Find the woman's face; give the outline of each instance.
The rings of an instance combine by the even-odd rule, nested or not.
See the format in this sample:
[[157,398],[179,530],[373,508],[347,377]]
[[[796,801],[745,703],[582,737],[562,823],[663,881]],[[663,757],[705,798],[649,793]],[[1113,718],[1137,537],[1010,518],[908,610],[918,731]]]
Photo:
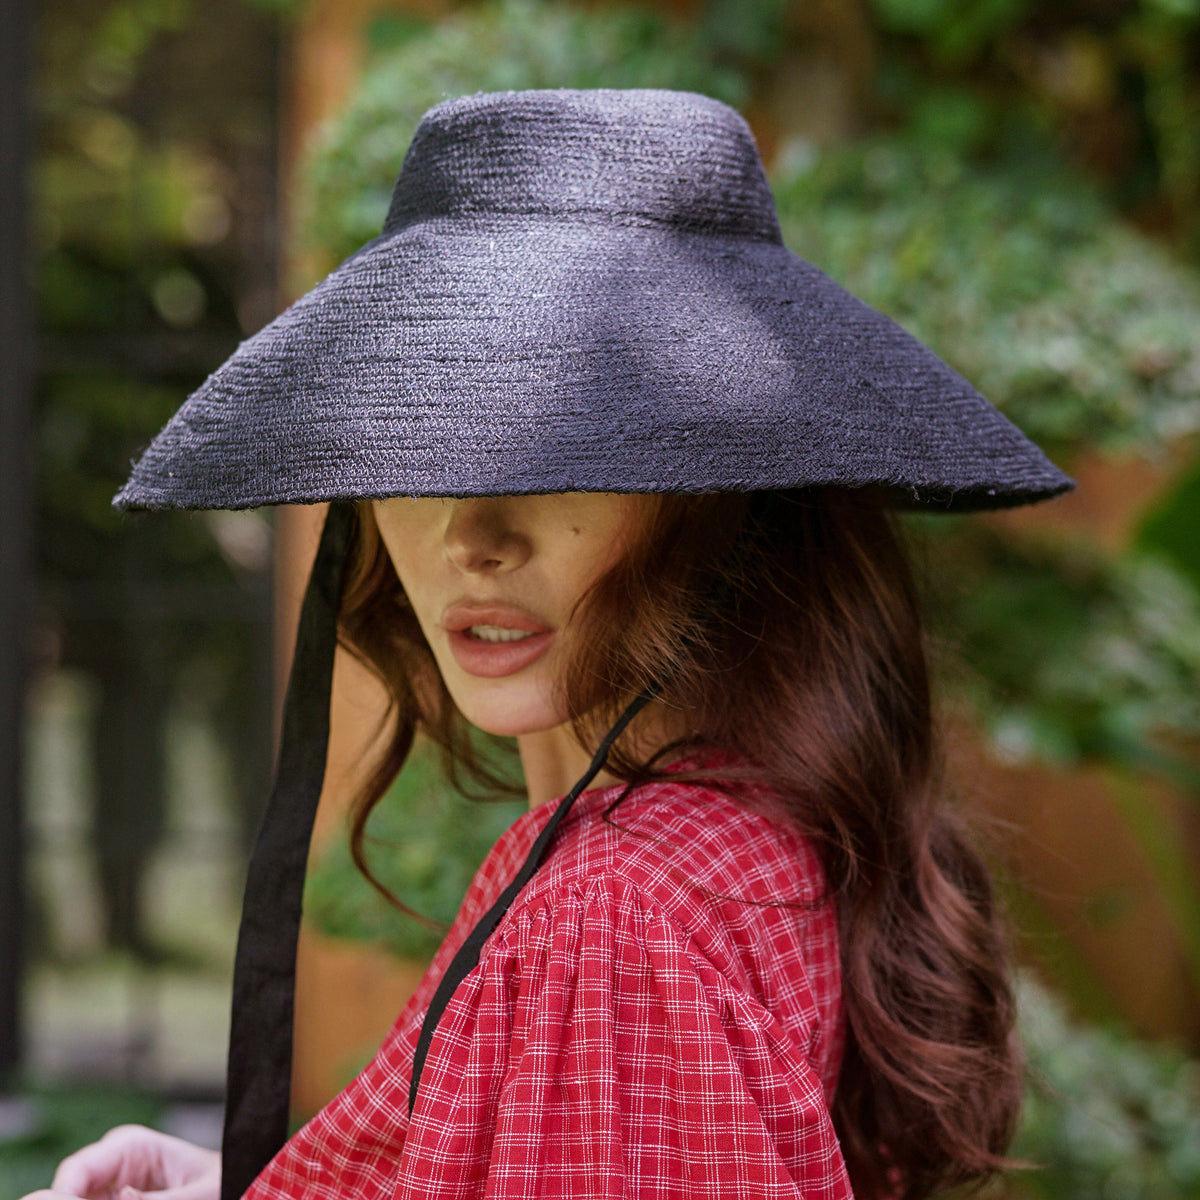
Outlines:
[[399,498],[373,502],[374,512],[382,539],[453,699],[466,719],[489,733],[510,736],[540,732],[563,724],[558,685],[570,657],[570,619],[577,602],[648,524],[660,498],[610,493],[559,494],[461,499]]

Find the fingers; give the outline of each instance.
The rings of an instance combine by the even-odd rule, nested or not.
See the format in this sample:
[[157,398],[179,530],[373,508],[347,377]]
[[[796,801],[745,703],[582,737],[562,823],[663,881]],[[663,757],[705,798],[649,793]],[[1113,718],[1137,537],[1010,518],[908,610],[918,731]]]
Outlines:
[[219,1200],[220,1190],[220,1162],[217,1156],[206,1168],[203,1172],[185,1182],[160,1190],[139,1190],[129,1186],[122,1188],[114,1200]]
[[200,1178],[182,1186],[160,1191],[137,1191],[131,1188],[125,1188],[116,1200],[219,1200],[220,1178],[219,1173]]
[[116,1194],[118,1185],[137,1183],[146,1186],[157,1186],[159,1182],[146,1177],[147,1156],[142,1141],[154,1136],[153,1131],[136,1126],[123,1126],[112,1130],[99,1141],[80,1150],[63,1160],[56,1171],[51,1185],[52,1191],[75,1197],[104,1197]]
[[160,1200],[219,1200],[220,1156],[214,1152],[201,1149],[174,1137],[140,1126],[122,1126],[112,1130],[100,1140],[65,1159],[56,1172],[49,1195],[80,1197],[90,1200],[138,1200],[143,1196],[153,1196]]

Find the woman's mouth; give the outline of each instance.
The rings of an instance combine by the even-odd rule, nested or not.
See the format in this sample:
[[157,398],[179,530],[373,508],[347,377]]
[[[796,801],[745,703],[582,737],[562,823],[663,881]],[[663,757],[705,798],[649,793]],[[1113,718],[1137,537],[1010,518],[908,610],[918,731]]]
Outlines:
[[515,609],[456,605],[446,610],[442,621],[455,662],[466,672],[475,676],[495,678],[513,674],[532,664],[546,652],[554,635],[553,630],[527,613]]
[[493,625],[473,625],[467,628],[468,635],[475,639],[492,643],[511,642],[523,640],[535,635],[532,632]]

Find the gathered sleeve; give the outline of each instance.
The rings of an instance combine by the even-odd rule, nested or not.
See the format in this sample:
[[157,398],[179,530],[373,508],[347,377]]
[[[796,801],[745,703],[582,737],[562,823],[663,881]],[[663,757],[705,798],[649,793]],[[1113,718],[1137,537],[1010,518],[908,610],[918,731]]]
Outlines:
[[731,978],[668,913],[631,884],[609,877],[558,890],[510,916],[485,947],[481,962],[455,992],[433,1039],[394,1180],[394,1200],[434,1197],[509,1200],[540,1197],[732,1199],[802,1197],[814,1200],[852,1195],[819,1076],[806,1054],[815,1031],[782,1027],[737,978]]

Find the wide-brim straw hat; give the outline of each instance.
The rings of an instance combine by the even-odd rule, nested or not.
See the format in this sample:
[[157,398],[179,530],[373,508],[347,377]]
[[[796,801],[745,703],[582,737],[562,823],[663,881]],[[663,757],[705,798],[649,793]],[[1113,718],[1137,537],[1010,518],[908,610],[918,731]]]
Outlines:
[[[765,173],[747,124],[724,104],[686,92],[598,90],[506,93],[449,100],[425,115],[403,163],[383,232],[239,349],[186,402],[145,452],[115,502],[121,508],[228,508],[404,496],[466,496],[580,491],[703,492],[827,486],[884,488],[898,506],[946,511],[1004,507],[1051,497],[1072,482],[968,383],[910,335],[785,248]],[[330,684],[349,506],[331,506],[306,597],[288,696],[277,780],[250,868],[236,970],[222,1195],[239,1196],[286,1135],[295,949],[306,853],[325,763]],[[540,840],[541,847],[590,773],[573,789]],[[418,1052],[414,1084],[433,1028],[428,1022]],[[469,940],[476,954],[488,931],[483,922]],[[536,869],[538,849],[513,888]],[[453,991],[455,966],[439,994]]]
[[709,491],[832,485],[891,487],[902,504],[943,509],[998,507],[1044,498],[1070,486],[1065,476],[966,381],[906,332],[785,248],[762,164],[746,122],[725,105],[698,95],[656,91],[548,92],[472,96],[440,104],[423,118],[403,165],[383,232],[234,353],[186,403],[148,449],[116,501],[123,508],[222,508],[402,495],[472,495],[567,491]]

